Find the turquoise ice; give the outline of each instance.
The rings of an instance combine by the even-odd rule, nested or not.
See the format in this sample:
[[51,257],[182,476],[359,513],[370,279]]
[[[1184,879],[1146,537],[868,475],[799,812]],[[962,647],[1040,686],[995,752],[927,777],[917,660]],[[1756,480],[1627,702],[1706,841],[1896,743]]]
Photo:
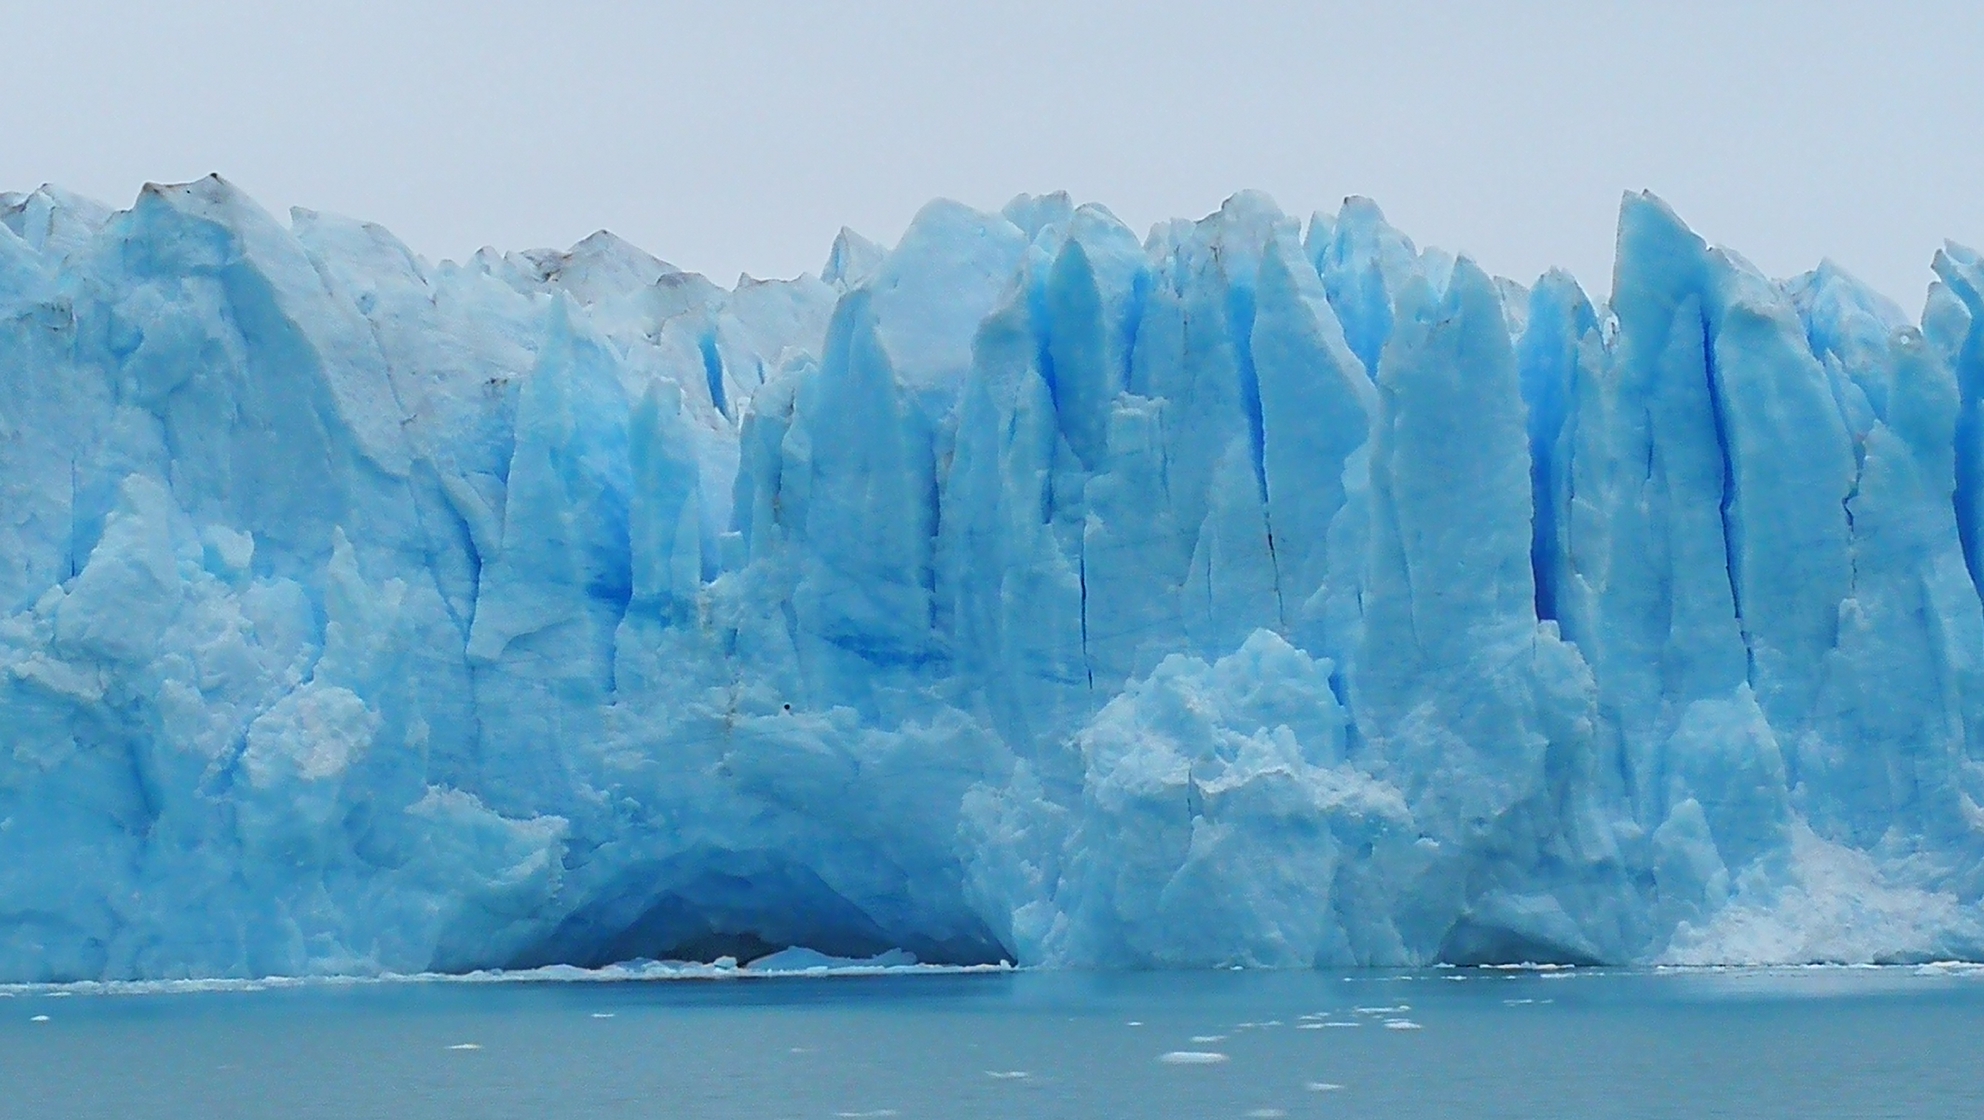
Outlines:
[[1528,288],[1404,237],[1365,199],[1300,222],[1257,193],[1139,238],[1102,207],[1024,196],[996,215],[932,202],[892,249],[842,230],[819,277],[714,285],[601,232],[572,247],[427,263],[379,227],[300,210],[281,221],[217,178],[147,189],[121,212],[49,187],[0,202],[0,981],[376,973],[813,952],[1104,968],[1465,963],[1886,961],[1984,957],[1984,258],[1954,245],[1938,256],[1920,324],[1831,264],[1783,282],[1704,242],[1653,196],[1626,197],[1609,303],[1555,272]]

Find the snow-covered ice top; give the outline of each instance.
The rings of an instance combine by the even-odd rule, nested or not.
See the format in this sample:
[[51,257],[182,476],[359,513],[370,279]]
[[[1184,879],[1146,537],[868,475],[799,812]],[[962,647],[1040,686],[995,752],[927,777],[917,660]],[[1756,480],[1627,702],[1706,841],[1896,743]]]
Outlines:
[[601,232],[572,247],[428,264],[378,227],[299,210],[280,223],[221,179],[150,188],[121,212],[48,188],[0,200],[0,982],[444,971],[757,956],[792,947],[853,959],[899,948],[925,961],[1127,966],[1926,959],[1984,956],[1984,260],[1954,245],[1940,254],[1920,325],[1831,265],[1779,282],[1698,238],[1654,197],[1626,197],[1609,305],[1557,272],[1526,288],[1405,238],[1364,199],[1299,223],[1258,193],[1138,239],[1102,207],[1024,196],[996,215],[933,202],[892,250],[842,230],[819,277],[716,286]]

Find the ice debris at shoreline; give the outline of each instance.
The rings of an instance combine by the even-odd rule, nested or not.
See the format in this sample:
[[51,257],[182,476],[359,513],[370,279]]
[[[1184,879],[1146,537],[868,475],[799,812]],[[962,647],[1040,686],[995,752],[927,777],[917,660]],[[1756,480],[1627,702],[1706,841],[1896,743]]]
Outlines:
[[460,972],[812,950],[857,959],[898,946],[927,962],[1114,967],[1902,961],[1984,956],[1984,259],[1955,245],[1940,253],[1919,323],[1831,264],[1782,282],[1707,244],[1650,194],[1626,196],[1609,303],[1554,271],[1528,288],[1408,240],[1362,198],[1302,223],[1254,192],[1139,239],[1102,207],[1024,196],[996,214],[932,202],[889,249],[843,231],[820,275],[719,287],[601,232],[572,247],[427,263],[379,227],[300,209],[281,222],[220,178],[148,188],[124,211],[50,188],[0,198],[0,981]]
[[6,983],[0,985],[0,997],[47,996],[155,995],[405,984],[524,984],[557,983],[606,984],[648,982],[973,975],[1008,973],[1015,969],[1007,964],[946,965],[905,962],[898,950],[871,960],[831,958],[801,950],[807,957],[828,963],[779,962],[766,958],[742,966],[727,956],[714,962],[635,961],[596,968],[556,965],[514,970],[483,970],[461,973],[437,973],[286,976]]

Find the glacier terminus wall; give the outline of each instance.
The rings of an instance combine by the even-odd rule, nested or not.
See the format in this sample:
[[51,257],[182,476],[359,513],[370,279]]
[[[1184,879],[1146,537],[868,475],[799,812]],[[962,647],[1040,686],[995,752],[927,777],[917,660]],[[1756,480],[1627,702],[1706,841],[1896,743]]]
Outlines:
[[1555,272],[1526,287],[1406,238],[1362,198],[1300,222],[1257,193],[1139,238],[1102,207],[1024,195],[996,215],[935,201],[890,249],[843,230],[820,275],[719,287],[601,232],[574,246],[429,264],[377,226],[300,210],[279,221],[220,178],[146,189],[120,212],[53,188],[0,196],[0,981],[349,974],[757,956],[794,945],[847,957],[900,948],[926,961],[1092,967],[1891,961],[1984,957],[1984,259],[1953,245],[1938,255],[1919,323],[1832,265],[1783,281],[1702,240],[1650,194],[1624,198],[1609,303]]

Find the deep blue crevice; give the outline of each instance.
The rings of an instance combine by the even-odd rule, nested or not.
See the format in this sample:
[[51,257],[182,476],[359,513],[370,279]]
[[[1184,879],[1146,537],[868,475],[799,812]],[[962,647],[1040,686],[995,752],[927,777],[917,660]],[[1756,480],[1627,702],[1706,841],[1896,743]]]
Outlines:
[[64,545],[65,555],[65,568],[64,583],[78,575],[80,570],[78,559],[78,532],[76,522],[76,512],[81,492],[78,467],[73,457],[70,462],[70,498],[69,507],[71,522],[71,531]]
[[1532,493],[1533,509],[1531,559],[1534,593],[1534,609],[1539,622],[1559,620],[1558,593],[1558,574],[1555,568],[1554,546],[1556,523],[1550,465],[1542,455],[1532,455]]
[[1356,711],[1353,705],[1346,667],[1341,661],[1333,658],[1331,668],[1327,678],[1328,687],[1345,718],[1344,758],[1348,760],[1355,757],[1360,753],[1364,740]]
[[1112,370],[1109,390],[1111,397],[1130,388],[1133,360],[1147,302],[1152,286],[1152,277],[1148,270],[1139,270],[1132,285],[1129,301],[1117,330],[1119,345],[1120,364]]
[[1531,559],[1536,617],[1540,620],[1559,619],[1556,543],[1558,532],[1556,444],[1566,415],[1565,386],[1569,376],[1565,366],[1568,355],[1556,330],[1550,330],[1546,338],[1526,334],[1520,355],[1521,386],[1527,407],[1532,491],[1532,528]]
[[1289,630],[1279,572],[1279,564],[1271,518],[1264,504],[1263,514],[1266,530],[1265,534],[1277,612],[1277,631],[1285,636]]
[[1955,473],[1952,501],[1961,552],[1975,593],[1984,598],[1984,540],[1980,540],[1978,517],[1980,490],[1984,483],[1984,396],[1984,296],[1973,281],[1977,259],[1972,255],[1953,246],[1936,256],[1931,268],[1969,314],[1969,326],[1953,362],[1959,393],[1953,448]]
[[1093,670],[1089,655],[1088,611],[1088,591],[1086,575],[1086,558],[1085,544],[1079,549],[1078,564],[1078,574],[1080,594],[1080,628],[1081,646],[1085,679],[1089,691],[1093,692]]
[[[1959,353],[1956,372],[1960,394],[1954,442],[1955,462],[1955,487],[1953,501],[1961,551],[1974,588],[1984,595],[1984,556],[1980,556],[1980,527],[1977,520],[1981,489],[1984,485],[1984,324],[1974,319]],[[1975,316],[1984,299],[1959,273],[1953,269],[1939,270],[1939,274]]]
[[1722,482],[1719,510],[1725,555],[1725,566],[1736,623],[1743,641],[1748,665],[1745,677],[1754,683],[1755,675],[1754,655],[1745,623],[1737,532],[1739,527],[1732,511],[1737,489],[1724,396],[1714,352],[1713,329],[1707,314],[1703,310],[1699,323],[1703,367],[1705,374],[1712,426],[1722,466]]
[[1027,306],[1029,314],[1029,324],[1033,337],[1037,368],[1058,414],[1066,412],[1064,390],[1059,384],[1051,349],[1053,315],[1047,275],[1043,273],[1030,276],[1027,285]]
[[1251,288],[1234,283],[1228,289],[1227,318],[1237,367],[1241,402],[1248,426],[1250,456],[1260,499],[1265,507],[1267,500],[1264,458],[1264,420],[1258,378],[1251,347],[1251,336],[1256,313],[1255,293]]
[[887,637],[855,632],[838,632],[819,635],[827,644],[860,658],[869,664],[882,668],[919,670],[945,664],[947,660],[936,651],[926,646],[911,647],[889,641]]
[[1376,381],[1383,349],[1394,324],[1389,292],[1378,264],[1374,258],[1366,262],[1361,270],[1355,272],[1348,268],[1326,270],[1323,274],[1326,296],[1342,327],[1347,345],[1358,358],[1371,378]]
[[1580,345],[1597,326],[1596,314],[1574,283],[1546,275],[1528,301],[1528,322],[1517,348],[1520,390],[1526,406],[1532,489],[1532,532],[1531,561],[1537,619],[1560,620],[1565,567],[1570,562],[1562,539],[1570,487],[1572,451],[1564,437],[1571,423]]
[[719,412],[729,418],[730,413],[724,391],[724,368],[714,331],[707,331],[699,338],[699,346],[711,400]]
[[1257,370],[1252,352],[1251,339],[1257,308],[1256,293],[1252,287],[1232,283],[1228,288],[1227,319],[1237,368],[1240,397],[1248,428],[1250,460],[1261,506],[1277,606],[1278,629],[1285,634],[1287,629],[1281,595],[1279,568],[1275,553],[1273,528],[1265,472],[1264,417]]

